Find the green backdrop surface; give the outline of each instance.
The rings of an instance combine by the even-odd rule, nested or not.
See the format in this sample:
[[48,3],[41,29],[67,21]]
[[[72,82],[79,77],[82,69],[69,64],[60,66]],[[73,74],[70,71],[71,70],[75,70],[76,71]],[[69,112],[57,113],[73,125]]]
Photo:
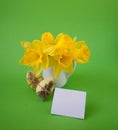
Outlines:
[[[106,129],[109,130],[113,130],[118,129],[117,117],[118,115],[118,46],[118,42],[117,38],[118,30],[118,4],[117,0],[18,0],[0,0],[0,130],[32,130],[36,129],[49,130],[86,130],[90,129],[94,130],[102,130]],[[52,115],[50,113],[52,102],[53,94],[47,101],[43,102],[36,96],[35,91],[32,91],[27,84],[25,78],[26,73],[30,68],[23,66],[19,65],[18,63],[20,59],[23,55],[23,50],[20,45],[20,41],[24,40],[28,41],[32,41],[34,39],[40,39],[41,35],[44,31],[49,31],[54,34],[54,36],[61,32],[66,33],[73,37],[77,35],[77,40],[85,40],[87,43],[91,51],[91,56],[90,60],[88,64],[80,65],[78,64],[75,71],[64,88],[78,90],[87,92],[86,111],[86,115],[85,120],[76,119],[67,117]]]

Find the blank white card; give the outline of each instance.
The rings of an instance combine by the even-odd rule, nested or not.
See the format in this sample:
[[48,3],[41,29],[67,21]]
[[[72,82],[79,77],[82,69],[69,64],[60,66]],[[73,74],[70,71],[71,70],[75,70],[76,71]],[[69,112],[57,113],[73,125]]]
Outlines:
[[85,115],[85,110],[86,96],[86,92],[79,91],[73,90],[64,89],[60,88],[55,88],[55,90],[52,104],[51,113],[52,114],[54,114],[59,115],[72,117],[77,118],[84,119]]

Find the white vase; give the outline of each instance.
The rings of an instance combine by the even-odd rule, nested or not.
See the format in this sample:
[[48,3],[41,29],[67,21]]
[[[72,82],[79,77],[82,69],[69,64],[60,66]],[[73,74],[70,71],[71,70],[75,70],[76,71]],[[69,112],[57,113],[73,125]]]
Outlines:
[[[67,83],[68,79],[71,75],[73,72],[69,72],[61,71],[61,72],[57,78],[54,78],[54,74],[53,69],[54,68],[50,67],[48,68],[44,70],[43,70],[42,74],[45,80],[45,78],[50,78],[50,77],[54,79],[55,85],[55,87],[62,87]],[[76,62],[73,62],[73,66],[75,70],[76,64]]]

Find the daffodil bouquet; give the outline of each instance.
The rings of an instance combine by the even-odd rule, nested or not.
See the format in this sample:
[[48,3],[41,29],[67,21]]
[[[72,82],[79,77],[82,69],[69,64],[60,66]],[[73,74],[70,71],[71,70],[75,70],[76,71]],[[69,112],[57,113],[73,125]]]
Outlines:
[[86,41],[76,41],[76,37],[75,37],[72,39],[69,35],[61,33],[55,38],[54,37],[50,32],[46,32],[42,34],[41,40],[35,40],[30,43],[31,42],[21,42],[22,45],[25,50],[24,56],[23,57],[20,62],[20,63],[33,68],[34,72],[36,75],[40,74],[41,71],[49,67],[52,67],[54,72],[54,77],[58,77],[61,71],[63,70],[66,72],[73,72],[73,62],[84,63],[88,62],[89,56],[90,56],[90,52],[88,47],[85,42]]
[[[40,99],[45,99],[47,96],[51,94],[55,86],[56,87],[60,87],[64,86],[67,81],[68,78],[75,68],[75,64],[76,62],[82,64],[88,62],[89,56],[90,56],[90,52],[88,47],[85,41],[77,41],[76,38],[77,37],[71,38],[69,35],[61,33],[55,38],[54,37],[50,32],[46,32],[42,34],[41,40],[33,40],[31,43],[26,41],[21,42],[21,44],[25,51],[23,58],[20,60],[20,64],[22,64],[33,68],[33,71],[28,72],[26,78],[28,83],[31,87],[31,88],[35,89],[37,94],[42,98]],[[41,76],[40,75],[41,71],[43,73],[43,77]]]

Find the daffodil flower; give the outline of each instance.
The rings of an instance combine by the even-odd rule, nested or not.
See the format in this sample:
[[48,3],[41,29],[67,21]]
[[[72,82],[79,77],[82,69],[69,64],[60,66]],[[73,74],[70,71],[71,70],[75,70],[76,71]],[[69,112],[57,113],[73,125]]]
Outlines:
[[90,55],[90,51],[86,43],[84,42],[86,41],[80,41],[76,43],[76,47],[73,54],[74,54],[74,60],[78,62],[79,63],[84,63],[88,62]]
[[48,67],[48,61],[49,63],[48,59],[48,55],[44,53],[43,54],[42,45],[41,41],[37,40],[34,40],[31,44],[28,42],[22,42],[22,45],[25,49],[25,53],[23,58],[21,59],[20,64],[23,64],[34,68],[34,72],[37,74],[39,74],[43,68],[44,68],[44,69]]
[[72,55],[73,49],[72,43],[73,45],[73,41],[68,35],[64,34],[63,35],[62,33],[58,35],[56,39],[56,42],[54,50],[50,53],[50,56],[53,56],[54,62],[53,61],[54,65],[53,63],[54,73],[55,77],[57,77],[63,69],[64,70],[67,72],[72,72],[73,70],[73,59]]

